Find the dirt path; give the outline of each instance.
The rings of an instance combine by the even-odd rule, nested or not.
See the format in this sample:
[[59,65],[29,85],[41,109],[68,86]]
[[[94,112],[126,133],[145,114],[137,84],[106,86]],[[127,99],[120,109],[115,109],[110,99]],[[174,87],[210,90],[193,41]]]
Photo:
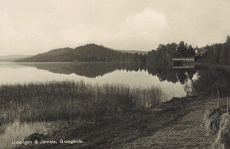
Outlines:
[[[216,136],[207,136],[204,127],[203,119],[205,110],[215,107],[217,102],[215,99],[208,99],[204,100],[192,98],[185,98],[181,99],[174,99],[168,102],[159,105],[153,108],[142,110],[138,110],[127,113],[123,116],[119,116],[113,119],[100,122],[83,124],[78,126],[74,125],[64,129],[50,137],[46,138],[46,140],[56,140],[57,142],[61,139],[70,140],[83,140],[83,144],[75,143],[77,144],[49,144],[37,146],[39,148],[54,148],[58,149],[65,148],[132,148],[139,148],[168,149],[189,148],[193,149],[197,148],[204,149],[210,149],[211,144],[214,142]],[[35,146],[32,147],[26,146],[26,148],[35,148]]]

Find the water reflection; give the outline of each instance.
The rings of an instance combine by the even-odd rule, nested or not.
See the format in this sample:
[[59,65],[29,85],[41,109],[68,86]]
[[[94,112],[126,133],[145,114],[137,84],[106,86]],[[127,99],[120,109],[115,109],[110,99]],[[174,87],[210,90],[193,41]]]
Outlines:
[[117,63],[20,63],[20,65],[32,67],[36,67],[38,69],[47,70],[50,72],[61,74],[71,74],[73,73],[80,76],[83,76],[91,78],[95,78],[115,71],[117,70],[136,71],[134,72],[142,71],[146,71],[150,74],[158,77],[160,81],[165,81],[172,82],[174,83],[179,82],[183,85],[185,83],[187,79],[192,79],[193,76],[196,72],[194,65],[182,66],[170,67],[166,68],[156,67],[152,68],[150,67],[146,68],[146,67],[140,64],[128,63],[121,63],[123,64]]
[[[181,97],[187,95],[182,86],[187,83],[189,80],[193,79],[196,73],[196,69],[192,68],[188,69],[188,68],[181,69],[169,67],[170,68],[147,68],[144,66],[139,64],[101,63],[15,63],[1,63],[0,66],[1,71],[0,78],[0,84],[8,84],[37,82],[60,81],[73,80],[78,81],[83,80],[87,83],[100,84],[120,84],[127,85],[133,87],[149,88],[151,86],[156,86],[161,88],[165,95],[164,99],[170,99],[173,97]],[[13,69],[15,68],[21,68],[19,69]]]
[[230,70],[228,69],[219,69],[221,68],[215,69],[210,69],[204,68],[199,70],[198,69],[197,73],[199,77],[198,79],[192,82],[192,85],[194,94],[195,94],[201,95],[206,97],[208,96],[215,97],[217,96],[217,92],[219,89],[220,97],[225,97],[228,95],[229,97],[230,87]]
[[174,65],[173,68],[176,69],[183,69],[190,68],[188,69],[192,68],[195,68],[195,65]]
[[195,68],[180,68],[182,69],[174,68],[165,68],[167,69],[158,68],[154,69],[148,68],[147,71],[152,75],[156,75],[159,79],[161,81],[165,81],[174,83],[181,82],[179,83],[184,84],[189,80],[193,79],[193,78],[196,73],[197,69]]
[[67,62],[63,63],[59,62],[55,63],[45,63],[39,62],[41,63],[20,63],[20,65],[32,67],[43,70],[47,70],[50,72],[61,74],[71,74],[73,73],[77,75],[82,76],[93,78],[98,77],[96,76],[101,76],[110,72],[112,72],[117,69],[121,69],[122,66],[118,64],[106,63],[75,63]]

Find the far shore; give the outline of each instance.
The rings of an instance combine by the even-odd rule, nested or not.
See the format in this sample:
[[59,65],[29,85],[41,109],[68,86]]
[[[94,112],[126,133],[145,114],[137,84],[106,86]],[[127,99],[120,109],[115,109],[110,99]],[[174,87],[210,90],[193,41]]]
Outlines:
[[228,65],[214,64],[216,65],[206,63],[196,62],[191,62],[188,64],[193,65],[195,65],[207,68],[217,68],[226,69],[230,69],[230,66]]

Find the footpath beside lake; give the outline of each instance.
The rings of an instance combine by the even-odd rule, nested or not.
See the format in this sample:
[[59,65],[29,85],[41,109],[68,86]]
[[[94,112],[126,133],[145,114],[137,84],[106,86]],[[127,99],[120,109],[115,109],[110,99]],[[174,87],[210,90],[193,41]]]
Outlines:
[[[168,149],[175,148],[188,148],[192,149],[196,148],[205,149],[210,149],[212,144],[215,140],[217,136],[207,135],[205,129],[203,119],[206,110],[217,106],[217,99],[203,99],[196,97],[186,97],[184,98],[176,98],[164,103],[162,103],[154,107],[140,110],[136,110],[119,115],[112,119],[95,122],[78,124],[71,123],[59,131],[54,133],[52,136],[47,136],[44,140],[50,141],[55,140],[58,144],[47,143],[42,145],[22,146],[24,148],[34,148],[35,146],[41,148],[54,148],[58,149],[65,148],[149,148],[160,149],[164,148]],[[75,140],[74,144],[66,143],[60,143],[61,138],[63,140]],[[76,142],[77,141],[82,141],[82,143]]]

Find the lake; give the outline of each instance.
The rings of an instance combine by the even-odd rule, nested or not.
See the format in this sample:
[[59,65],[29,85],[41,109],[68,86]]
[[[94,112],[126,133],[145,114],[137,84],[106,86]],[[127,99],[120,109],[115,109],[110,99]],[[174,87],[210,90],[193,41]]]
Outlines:
[[[0,84],[14,84],[37,83],[53,81],[78,81],[82,80],[87,83],[103,85],[101,84],[121,84],[133,87],[149,88],[151,86],[159,87],[165,95],[162,100],[168,100],[174,97],[179,97],[186,96],[186,93],[183,88],[188,83],[190,79],[197,79],[196,71],[191,69],[176,68],[169,73],[160,70],[152,69],[147,70],[130,64],[122,64],[100,63],[18,63],[2,62],[0,65]],[[191,77],[187,71],[187,70],[192,72]]]

